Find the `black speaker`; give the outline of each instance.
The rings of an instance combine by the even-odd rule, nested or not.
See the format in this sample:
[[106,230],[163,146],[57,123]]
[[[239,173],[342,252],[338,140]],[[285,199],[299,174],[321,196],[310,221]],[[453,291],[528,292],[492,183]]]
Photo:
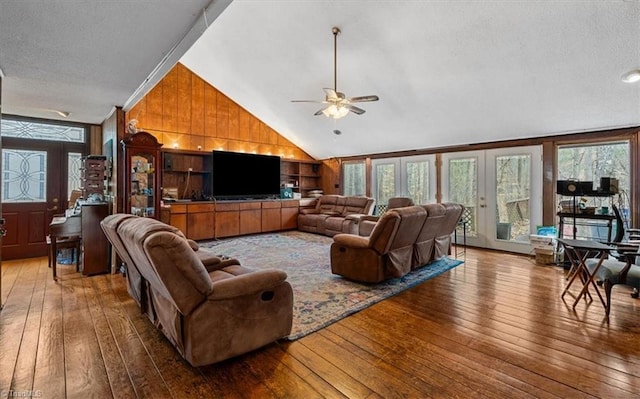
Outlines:
[[609,177],[601,177],[600,180],[600,184],[599,191],[604,193],[617,194],[619,189],[618,183],[618,179]]
[[579,196],[584,194],[583,189],[584,186],[577,181],[573,180],[558,180],[557,183],[557,191],[556,189],[557,194],[567,196]]

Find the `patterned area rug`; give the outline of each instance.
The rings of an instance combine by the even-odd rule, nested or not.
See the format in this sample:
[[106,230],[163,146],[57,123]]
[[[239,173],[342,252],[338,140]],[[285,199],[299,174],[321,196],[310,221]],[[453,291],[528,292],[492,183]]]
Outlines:
[[295,340],[320,329],[360,310],[438,275],[459,265],[462,261],[446,258],[411,273],[403,277],[372,285],[355,283],[331,273],[329,251],[332,238],[320,235],[296,231],[282,232],[247,236],[200,243],[201,248],[238,259],[243,266],[254,269],[275,268],[285,271],[294,293],[293,325],[289,340]]

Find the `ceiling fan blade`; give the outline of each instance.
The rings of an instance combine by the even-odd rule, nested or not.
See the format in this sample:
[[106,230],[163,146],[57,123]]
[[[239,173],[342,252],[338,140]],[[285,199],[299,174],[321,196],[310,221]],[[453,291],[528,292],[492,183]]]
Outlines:
[[350,104],[344,104],[343,106],[348,109],[352,112],[358,115],[360,115],[366,112],[365,110]]
[[363,102],[378,101],[379,99],[380,98],[376,95],[366,95],[368,96],[363,96],[353,97],[348,99],[349,102]]
[[323,108],[314,113],[314,117],[315,116],[323,115],[326,108]]
[[[338,93],[334,90],[329,88],[325,88],[323,89],[326,95],[327,99],[328,100],[336,100],[340,98],[339,94],[343,94],[342,93]],[[343,96],[342,98],[344,98],[344,95],[341,96]]]

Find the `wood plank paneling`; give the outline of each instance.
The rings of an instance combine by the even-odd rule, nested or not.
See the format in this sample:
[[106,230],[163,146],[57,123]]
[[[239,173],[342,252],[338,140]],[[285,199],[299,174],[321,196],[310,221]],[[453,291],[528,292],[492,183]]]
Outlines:
[[178,124],[177,120],[178,110],[178,69],[172,68],[162,80],[163,89],[162,94],[162,130],[168,132],[178,132],[177,128]]
[[147,106],[146,109],[146,118],[144,119],[138,118],[139,122],[138,127],[145,130],[163,130],[163,83],[162,81],[157,85],[147,94],[146,99]]
[[204,130],[206,136],[214,137],[218,137],[217,130],[217,90],[209,85],[205,85],[204,90]]
[[201,136],[205,135],[205,93],[204,95],[205,87],[205,82],[198,76],[192,73],[191,78],[192,82],[191,101],[191,127],[190,131],[192,135]]
[[232,101],[228,101],[229,108],[228,127],[229,135],[229,139],[240,140],[240,120],[239,122],[240,114],[240,107],[236,103]]
[[176,68],[177,74],[177,103],[176,107],[177,111],[176,120],[176,131],[182,133],[191,133],[192,129],[191,119],[192,115],[192,78],[193,74],[185,67],[181,64],[177,64]]
[[219,138],[229,138],[229,112],[230,100],[226,96],[219,92],[217,92],[216,100],[217,102],[217,106],[216,111],[217,115],[216,124],[216,136]]
[[264,154],[272,154],[308,160],[313,160],[309,155],[229,98],[210,85],[183,65],[178,63],[161,81],[126,114],[126,120],[135,118],[139,120],[138,127],[157,136],[162,143],[172,149],[175,142],[180,149],[209,151],[220,148],[233,151],[254,151]]

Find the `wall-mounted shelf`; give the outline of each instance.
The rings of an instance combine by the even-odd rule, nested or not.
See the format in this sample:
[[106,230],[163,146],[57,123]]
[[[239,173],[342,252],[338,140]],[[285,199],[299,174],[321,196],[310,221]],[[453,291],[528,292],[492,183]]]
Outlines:
[[321,173],[321,162],[300,160],[282,159],[281,164],[281,183],[286,184],[293,185],[293,191],[301,194],[301,197],[307,197],[310,190],[319,190],[322,188]]

